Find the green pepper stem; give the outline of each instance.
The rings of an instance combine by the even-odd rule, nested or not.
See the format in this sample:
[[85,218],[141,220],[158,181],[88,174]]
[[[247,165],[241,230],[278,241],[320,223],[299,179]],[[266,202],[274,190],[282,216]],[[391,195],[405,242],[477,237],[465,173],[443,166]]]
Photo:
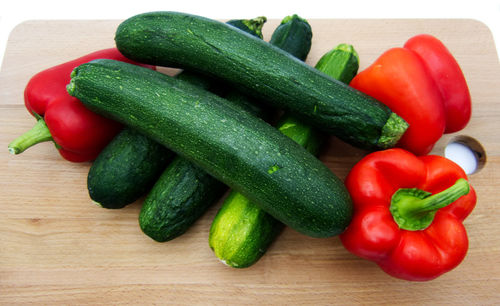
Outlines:
[[441,192],[428,197],[423,200],[417,202],[419,205],[414,206],[413,214],[417,214],[434,211],[444,207],[452,203],[462,196],[462,195],[466,195],[469,191],[469,186],[468,182],[464,179],[459,179],[454,185],[445,190]]
[[396,222],[402,229],[411,230],[422,230],[426,228],[432,223],[436,211],[454,202],[462,196],[468,194],[470,189],[469,184],[465,179],[462,178],[457,180],[455,184],[442,192],[432,195],[429,193],[415,188],[411,189],[399,189],[393,196],[391,202],[390,210]]
[[43,118],[39,118],[37,122],[33,128],[27,132],[17,138],[8,145],[8,149],[11,154],[17,154],[21,153],[30,147],[38,143],[44,142],[52,140],[52,136]]

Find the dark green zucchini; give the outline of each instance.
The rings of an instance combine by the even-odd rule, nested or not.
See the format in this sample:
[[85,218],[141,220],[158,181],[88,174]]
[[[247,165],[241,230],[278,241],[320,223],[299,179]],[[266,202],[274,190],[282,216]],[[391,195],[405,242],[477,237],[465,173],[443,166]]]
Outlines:
[[[90,168],[87,180],[88,191],[91,199],[99,205],[105,208],[121,208],[135,201],[148,192],[174,155],[170,150],[138,132],[126,128],[111,141],[94,162]],[[227,22],[242,30],[259,35],[266,18],[260,17],[250,20],[232,20]],[[215,86],[213,80],[200,76],[199,74],[183,71],[175,77],[205,89]],[[188,167],[185,171],[191,171],[192,167]]]
[[158,143],[153,141],[132,129],[125,128],[103,149],[90,168],[87,179],[87,185],[89,194],[92,200],[97,204],[103,207],[112,209],[121,208],[135,201],[149,190],[168,163],[173,158],[174,153]]
[[206,173],[205,171],[186,159],[177,157],[167,168],[162,174],[151,190],[148,194],[145,200],[139,216],[139,223],[142,231],[151,238],[159,242],[163,242],[171,240],[183,234],[206,210],[212,203],[221,197],[223,192],[226,190],[226,186]]
[[[260,208],[240,193],[232,190],[224,201],[211,226],[209,236],[209,245],[219,259],[228,266],[239,268],[245,268],[255,263],[266,251],[269,246],[281,231],[283,224]],[[274,45],[290,53],[301,60],[305,60],[311,48],[312,30],[308,22],[296,15],[285,17],[273,33],[270,42]],[[319,148],[321,141],[318,133],[313,133],[311,128],[307,129],[297,121],[288,116],[283,116],[279,123],[285,130],[281,132],[293,139],[311,152],[316,153]],[[282,119],[285,117],[290,119]]]
[[[215,217],[210,230],[209,239],[209,245],[220,260],[227,265],[237,268],[244,268],[252,265],[259,260],[283,228],[283,224],[265,212],[247,198],[233,190],[226,199]],[[323,56],[315,67],[335,78],[341,79],[348,84],[358,71],[359,65],[358,55],[351,45],[341,44]],[[323,135],[312,127],[302,123],[290,114],[285,114],[277,124],[277,128],[285,135],[294,140],[313,154],[317,154],[324,139]]]
[[273,33],[269,42],[272,45],[277,47],[298,59],[305,61],[311,48],[313,32],[309,23],[304,19],[295,14],[283,19],[280,24]]
[[264,121],[236,107],[229,101],[182,81],[149,69],[116,61],[100,59],[78,66],[72,73],[68,93],[77,98],[92,111],[116,120],[143,133],[196,164],[213,176],[244,195],[274,217],[301,233],[315,237],[328,237],[341,233],[348,225],[352,216],[352,206],[350,197],[343,183],[320,161],[295,142]]
[[263,24],[267,21],[267,18],[263,16],[251,19],[236,19],[227,21],[226,23],[234,27],[243,31],[259,38],[262,38],[262,28]]
[[[206,210],[210,205],[221,197],[222,192],[226,190],[226,186],[203,170],[178,155],[170,166],[164,172],[155,184],[145,199],[139,217],[139,225],[145,234],[156,241],[163,242],[171,240],[183,234]],[[226,92],[226,98],[241,109],[257,115],[263,113],[246,96],[234,91]],[[265,21],[265,17],[260,17],[249,21],[228,21],[236,26],[245,28],[254,35],[262,35],[261,29]]]
[[120,24],[115,35],[116,46],[127,57],[141,62],[158,65],[187,68],[228,81],[249,94],[266,101],[278,108],[282,108],[293,113],[304,122],[336,136],[353,145],[369,149],[389,148],[395,145],[408,127],[407,123],[382,103],[322,73],[274,46],[223,23],[203,17],[176,12],[152,12],[131,17]]

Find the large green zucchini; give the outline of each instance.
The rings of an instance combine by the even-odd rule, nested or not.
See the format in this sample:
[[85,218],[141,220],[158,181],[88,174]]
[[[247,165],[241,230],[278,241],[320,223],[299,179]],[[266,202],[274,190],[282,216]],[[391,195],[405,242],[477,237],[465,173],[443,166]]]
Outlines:
[[221,22],[198,16],[175,12],[153,12],[134,16],[121,23],[115,34],[116,46],[126,57],[145,63],[163,66],[172,66],[191,69],[228,81],[248,93],[293,113],[304,122],[337,136],[347,142],[360,147],[370,149],[388,148],[394,146],[408,127],[407,123],[382,103],[315,69],[269,43],[247,34]]
[[[232,191],[225,200],[221,208],[215,217],[210,230],[209,239],[209,245],[220,260],[231,267],[244,268],[252,265],[259,260],[279,233],[283,225],[270,215],[266,213],[255,204],[236,191]],[[353,47],[345,44],[341,44],[324,55],[315,67],[344,82],[348,83],[357,73],[359,66],[359,58]],[[298,120],[289,114],[284,114],[278,123],[277,128],[284,134],[294,140],[313,154],[317,154],[325,136],[316,130]]]
[[[108,208],[121,208],[135,201],[147,193],[155,183],[171,160],[174,154],[162,145],[134,130],[126,128],[115,137],[99,155],[90,168],[87,180],[87,186],[90,198],[101,207]],[[252,35],[262,35],[261,30],[266,20],[265,16],[252,19],[237,19],[226,22]],[[204,89],[212,89],[218,83],[213,80],[188,71],[181,71],[176,77]],[[202,179],[203,171],[184,163],[176,163],[178,171],[185,172],[184,176],[206,181],[213,178]],[[156,215],[154,219],[142,218],[141,227],[149,235],[148,227],[155,229],[159,226],[153,223],[160,219],[160,217]],[[193,194],[199,203],[212,202],[216,197],[215,193],[207,193],[206,197]],[[152,215],[152,208],[148,206],[151,201],[145,201],[146,209],[150,212],[148,216]],[[190,189],[194,192],[201,192],[204,188]],[[168,215],[177,220],[172,209]],[[191,205],[196,205],[196,201],[189,201]],[[168,220],[163,220],[164,225]],[[163,212],[166,210],[157,208]],[[169,178],[163,176],[164,180]],[[185,166],[184,170],[181,165]]]
[[102,59],[78,66],[72,73],[72,79],[68,87],[69,94],[81,100],[89,109],[136,129],[193,162],[221,181],[243,194],[277,219],[300,232],[315,237],[327,237],[341,233],[351,220],[352,208],[350,197],[343,184],[324,164],[299,145],[262,120],[217,96],[187,83],[149,69],[115,61]]
[[[162,174],[146,197],[139,215],[139,224],[143,232],[152,239],[159,242],[169,241],[185,233],[196,220],[201,217],[208,207],[221,197],[227,186],[216,179],[203,170],[181,156],[177,156]],[[262,28],[266,20],[265,16],[249,20],[232,20],[228,23],[260,38]],[[225,92],[225,97],[236,106],[240,106],[243,111],[247,111],[257,114],[260,110],[245,96],[235,91]],[[183,72],[176,78],[184,80],[186,75],[190,76],[192,73]],[[205,89],[208,86],[197,86]],[[194,82],[188,79],[193,84]]]

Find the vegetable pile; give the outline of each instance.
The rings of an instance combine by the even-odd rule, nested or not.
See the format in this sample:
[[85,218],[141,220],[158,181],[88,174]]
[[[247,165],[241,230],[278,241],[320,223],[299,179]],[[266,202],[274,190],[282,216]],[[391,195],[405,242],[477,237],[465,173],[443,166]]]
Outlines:
[[[36,127],[9,144],[9,151],[16,154],[39,142],[53,140],[62,157],[73,162],[93,161],[87,180],[90,198],[103,208],[118,209],[145,197],[138,223],[146,235],[159,242],[169,241],[180,236],[231,188],[209,231],[209,246],[223,263],[236,268],[248,267],[258,262],[285,225],[310,237],[324,238],[338,235],[348,251],[375,262],[389,275],[406,280],[421,281],[433,279],[455,268],[466,256],[469,241],[462,221],[473,211],[476,195],[463,170],[447,158],[428,154],[443,134],[456,132],[466,127],[471,115],[471,101],[465,78],[457,62],[441,41],[428,34],[411,37],[402,48],[392,48],[385,52],[368,68],[358,73],[359,56],[352,45],[342,43],[323,55],[314,68],[304,62],[311,48],[313,31],[309,23],[297,15],[287,16],[275,30],[269,42],[263,40],[262,31],[266,18],[231,20],[226,23],[179,12],[153,12],[133,16],[120,24],[115,35],[116,49],[102,50],[38,73],[28,83],[25,93],[26,108],[37,118]],[[334,135],[349,144],[366,150],[366,156],[353,167],[344,183],[316,157],[327,135]],[[155,70],[155,66],[182,68],[182,72],[172,77]]]

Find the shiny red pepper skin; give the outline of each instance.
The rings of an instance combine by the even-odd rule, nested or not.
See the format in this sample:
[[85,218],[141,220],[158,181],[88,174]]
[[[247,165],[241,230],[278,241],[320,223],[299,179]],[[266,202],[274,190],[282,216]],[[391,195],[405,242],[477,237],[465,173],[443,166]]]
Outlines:
[[352,197],[354,208],[354,215],[351,223],[340,238],[347,250],[363,258],[374,261],[388,274],[405,280],[422,281],[433,279],[457,266],[464,258],[468,249],[468,241],[467,234],[462,222],[472,211],[476,202],[475,190],[470,186],[469,192],[445,207],[438,209],[432,222],[427,228],[419,230],[406,230],[399,227],[389,209],[394,193],[401,188],[416,188],[436,194],[450,187],[460,178],[467,179],[466,175],[460,167],[446,158],[432,155],[419,157],[402,149],[396,148],[369,154],[353,167],[346,179],[346,185]]
[[445,111],[440,94],[435,84],[430,78],[424,65],[417,55],[404,48],[392,48],[383,53],[373,64],[356,75],[349,85],[377,99],[388,106],[393,111],[409,123],[409,127],[397,145],[419,155],[429,154],[435,143],[442,137],[445,127]]
[[455,58],[441,41],[430,35],[422,34],[410,38],[403,47],[417,54],[424,63],[429,72],[439,89],[445,105],[446,121],[446,126],[445,133],[451,133],[456,132],[464,128],[470,120],[471,114],[471,99],[469,89],[462,71]]
[[70,74],[76,66],[100,58],[113,59],[131,63],[135,63],[126,58],[115,48],[111,48],[94,52],[79,58],[53,67],[40,72],[33,76],[28,83],[24,91],[25,105],[28,110],[38,118],[42,117],[62,157],[73,162],[83,162],[95,159],[104,146],[112,139],[121,128],[121,124],[96,114],[85,108],[81,102],[67,93],[66,86],[70,80]]
[[471,103],[469,91],[463,74],[457,62],[441,41],[431,35],[417,35],[408,40],[403,48],[393,48],[386,51],[371,65],[359,73],[351,82],[351,86],[381,101],[408,122],[410,126],[397,145],[418,155],[424,155],[430,152],[443,133],[455,132],[464,128],[469,121],[471,114]]

